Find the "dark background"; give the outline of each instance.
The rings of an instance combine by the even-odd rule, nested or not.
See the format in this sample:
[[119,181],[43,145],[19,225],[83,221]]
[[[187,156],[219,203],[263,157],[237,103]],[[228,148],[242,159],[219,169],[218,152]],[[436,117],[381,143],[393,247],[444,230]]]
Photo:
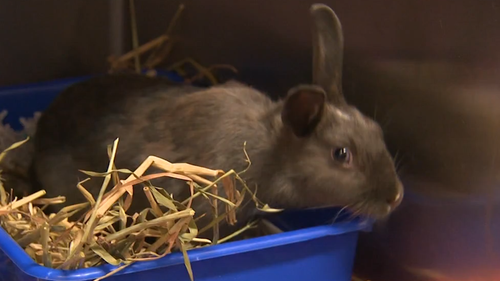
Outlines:
[[[454,0],[419,1],[375,0],[329,0],[324,2],[334,9],[343,24],[346,50],[344,83],[347,99],[383,125],[390,150],[401,160],[401,174],[407,186],[406,202],[391,219],[373,233],[361,237],[356,271],[375,280],[434,280],[411,277],[408,268],[435,270],[443,274],[463,277],[470,275],[488,275],[498,264],[500,228],[499,211],[493,207],[497,206],[500,180],[500,162],[496,160],[500,145],[500,1]],[[274,97],[282,96],[288,88],[300,82],[309,82],[311,75],[311,38],[308,8],[315,1],[295,0],[227,0],[195,1],[184,1],[186,8],[175,31],[178,42],[169,60],[173,62],[189,56],[206,65],[222,63],[232,64],[240,71],[237,78],[264,90]],[[91,1],[76,0],[14,1],[0,0],[0,86],[27,83],[101,72],[107,69],[106,57],[111,54],[118,55],[131,49],[127,0]],[[140,43],[144,43],[163,33],[181,1],[141,0],[136,2]]]

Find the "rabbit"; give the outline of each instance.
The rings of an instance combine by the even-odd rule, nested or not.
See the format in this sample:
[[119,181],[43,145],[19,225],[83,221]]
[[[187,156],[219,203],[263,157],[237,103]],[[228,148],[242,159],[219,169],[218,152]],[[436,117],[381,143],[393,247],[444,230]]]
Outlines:
[[[67,196],[66,206],[86,201],[76,188],[77,183],[87,177],[77,170],[105,171],[108,161],[107,148],[116,138],[120,139],[115,163],[118,168],[135,169],[151,154],[173,162],[183,162],[214,169],[246,171],[241,175],[249,187],[255,188],[258,199],[274,208],[289,209],[343,207],[355,213],[376,219],[385,218],[400,204],[403,197],[403,186],[397,174],[393,160],[386,147],[381,126],[345,101],[342,91],[343,34],[340,22],[333,10],[322,4],[313,4],[310,9],[313,25],[313,82],[309,84],[295,84],[283,98],[274,102],[263,92],[241,82],[233,80],[207,88],[176,84],[160,77],[148,77],[136,74],[105,74],[70,86],[57,97],[41,116],[34,139],[35,154],[32,167],[39,187],[47,191],[47,196]],[[157,178],[153,185],[165,187],[176,199],[189,197],[189,190],[183,182]],[[247,203],[251,196],[245,196],[245,201],[237,214],[239,225],[247,222],[258,213],[254,203]],[[196,223],[200,225],[211,220],[211,207],[201,195],[192,205],[197,214],[208,213]],[[136,191],[129,212],[138,212],[150,206],[143,192]],[[85,186],[96,198],[103,179],[86,182]],[[235,229],[227,224],[221,224],[221,235]],[[246,159],[243,150],[244,143],[251,165]]]

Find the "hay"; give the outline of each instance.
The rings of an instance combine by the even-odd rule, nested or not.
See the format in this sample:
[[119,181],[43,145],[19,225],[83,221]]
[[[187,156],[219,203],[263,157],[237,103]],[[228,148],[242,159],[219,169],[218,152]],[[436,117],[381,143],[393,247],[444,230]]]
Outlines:
[[[226,64],[220,64],[204,66],[191,57],[187,57],[179,61],[169,64],[167,59],[175,44],[172,33],[185,8],[184,4],[180,4],[174,16],[171,20],[165,32],[159,36],[139,46],[138,32],[136,20],[134,0],[129,0],[130,15],[131,23],[131,33],[133,49],[119,57],[112,55],[108,57],[108,62],[110,66],[108,72],[112,73],[129,72],[144,73],[149,76],[157,76],[157,69],[164,69],[168,71],[173,71],[182,76],[185,84],[191,84],[206,78],[211,85],[217,85],[219,82],[213,72],[217,70],[225,69],[237,74],[238,70],[234,66]],[[195,73],[190,76],[187,69],[194,68]]]
[[[238,173],[232,170],[227,172],[209,169],[184,163],[172,163],[151,155],[133,172],[126,169],[117,169],[114,165],[119,139],[110,148],[110,159],[107,172],[101,173],[82,171],[90,177],[78,184],[78,190],[87,197],[87,202],[64,207],[56,214],[47,214],[42,211],[49,205],[64,203],[65,197],[43,198],[46,191],[42,190],[21,199],[12,198],[0,182],[0,224],[5,230],[38,264],[53,268],[64,269],[74,269],[98,266],[107,263],[119,266],[117,271],[135,262],[161,258],[175,250],[181,250],[185,256],[186,268],[192,277],[192,273],[187,254],[189,249],[221,243],[254,226],[256,222],[252,222],[235,233],[216,241],[198,238],[199,231],[195,219],[196,212],[191,205],[193,199],[201,195],[211,202],[214,207],[218,203],[226,205],[225,213],[219,214],[209,224],[217,237],[219,221],[224,218],[231,226],[236,223],[235,211],[242,204],[245,194],[250,191]],[[191,191],[191,196],[182,202],[175,201],[165,189],[153,186],[149,182],[152,178],[169,177],[186,182]],[[131,186],[140,184],[144,186],[143,190],[150,202],[151,207],[132,215],[125,214],[136,191]],[[98,197],[94,198],[83,186],[91,177],[103,177],[104,181]],[[253,194],[252,198],[258,208],[264,211],[272,212],[277,211],[263,204]],[[0,155],[0,160],[6,153],[22,146],[27,140],[13,144]],[[86,211],[81,219],[73,221],[67,219],[79,211]],[[223,183],[224,197],[213,192],[219,183]],[[126,179],[115,182],[109,190],[109,185],[113,179],[119,179],[119,174],[129,174]],[[152,166],[164,171],[159,173],[143,175]],[[154,238],[154,243],[148,243],[147,238]],[[236,183],[243,187],[240,192],[236,187]],[[148,214],[154,218],[147,220]]]

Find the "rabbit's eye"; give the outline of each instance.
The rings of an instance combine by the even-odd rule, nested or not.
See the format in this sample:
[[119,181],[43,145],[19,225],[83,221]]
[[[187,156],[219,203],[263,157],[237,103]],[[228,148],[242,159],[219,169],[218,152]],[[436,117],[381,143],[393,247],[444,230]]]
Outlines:
[[352,155],[351,151],[347,148],[343,147],[345,148],[341,148],[335,149],[332,151],[332,158],[337,161],[341,162],[342,164],[349,165],[352,163]]

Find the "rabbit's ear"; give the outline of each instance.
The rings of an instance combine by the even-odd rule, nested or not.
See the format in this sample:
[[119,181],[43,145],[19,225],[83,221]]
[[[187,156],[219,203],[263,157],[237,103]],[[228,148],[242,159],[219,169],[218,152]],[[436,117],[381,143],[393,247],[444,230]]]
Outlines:
[[313,39],[313,84],[318,85],[323,88],[326,92],[328,100],[333,104],[338,105],[345,103],[342,91],[343,46],[344,42],[342,28],[340,21],[332,9],[323,4],[313,4],[310,9],[313,25],[312,31]]
[[300,85],[293,88],[289,91],[282,110],[281,116],[284,126],[290,128],[297,137],[304,137],[313,132],[321,119],[324,110],[326,99],[326,94],[322,87],[310,85]]

